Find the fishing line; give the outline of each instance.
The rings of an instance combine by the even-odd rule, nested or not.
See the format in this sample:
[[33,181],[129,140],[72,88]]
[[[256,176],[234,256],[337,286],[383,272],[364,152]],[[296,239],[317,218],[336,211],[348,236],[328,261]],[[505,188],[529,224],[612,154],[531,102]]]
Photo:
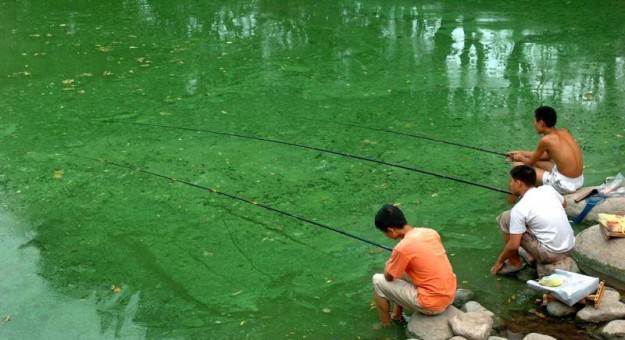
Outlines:
[[338,151],[330,150],[317,147],[288,142],[267,138],[231,133],[217,131],[176,126],[171,126],[147,123],[131,122],[107,121],[109,123],[121,123],[166,128],[209,133],[217,135],[228,136],[274,143],[291,146],[333,154],[364,161],[376,163],[429,175],[462,183],[488,189],[509,195],[512,194],[510,191],[492,186],[470,181],[460,178],[441,174],[396,163],[388,162]]
[[100,162],[111,165],[136,171],[145,174],[170,180],[174,182],[180,183],[200,189],[236,200],[254,205],[265,209],[274,212],[329,230],[361,241],[386,250],[392,251],[392,248],[374,241],[368,240],[350,233],[326,225],[301,216],[262,204],[252,200],[204,186],[183,180],[145,170],[139,168],[106,160],[71,154],[72,156]]
[[369,130],[378,131],[416,138],[447,144],[465,148],[507,157],[508,154],[501,152],[459,143],[420,135],[402,132],[391,130],[360,125],[351,123],[330,121],[319,119],[300,117],[298,118],[303,119],[320,122],[338,125],[355,127]]

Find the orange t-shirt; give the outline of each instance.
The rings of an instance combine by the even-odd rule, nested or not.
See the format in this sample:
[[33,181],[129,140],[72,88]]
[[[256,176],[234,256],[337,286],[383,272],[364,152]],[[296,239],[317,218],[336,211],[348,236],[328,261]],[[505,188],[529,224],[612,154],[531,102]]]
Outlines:
[[386,271],[396,279],[401,279],[405,272],[416,287],[418,292],[417,303],[424,308],[435,312],[443,310],[452,303],[456,292],[456,278],[439,235],[435,230],[427,228],[412,228],[394,248],[391,257],[386,264]]

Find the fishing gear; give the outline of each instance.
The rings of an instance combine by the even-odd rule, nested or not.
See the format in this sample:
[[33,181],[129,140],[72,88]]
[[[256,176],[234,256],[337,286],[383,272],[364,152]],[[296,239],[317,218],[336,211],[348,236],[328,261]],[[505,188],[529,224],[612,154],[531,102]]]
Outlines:
[[508,195],[512,194],[510,191],[495,187],[483,184],[462,179],[457,177],[449,176],[417,168],[370,158],[362,156],[317,147],[282,141],[268,138],[231,133],[217,131],[204,129],[200,129],[176,126],[172,126],[147,123],[132,122],[106,121],[109,123],[121,123],[148,126],[163,128],[177,129],[191,131],[209,133],[217,135],[236,137],[274,143],[291,146],[333,154],[360,160],[394,167],[429,175],[436,177],[450,180],[466,184],[484,188],[503,193]]
[[330,121],[319,119],[299,117],[302,119],[327,123],[338,125],[355,127],[363,129],[367,129],[375,131],[378,131],[416,138],[442,143],[456,146],[460,147],[479,151],[507,157],[509,156],[509,154],[501,152],[463,144],[444,140],[426,136],[402,132],[391,130],[360,125],[351,123]]
[[233,199],[260,207],[289,217],[321,227],[326,229],[364,242],[377,247],[390,251],[393,249],[387,246],[355,235],[303,217],[262,204],[252,200],[224,192],[211,188],[179,179],[135,167],[114,162],[103,159],[99,159],[83,156],[75,155],[71,155],[75,157],[96,161],[111,165],[136,171],[141,173],[166,179],[204,190]]

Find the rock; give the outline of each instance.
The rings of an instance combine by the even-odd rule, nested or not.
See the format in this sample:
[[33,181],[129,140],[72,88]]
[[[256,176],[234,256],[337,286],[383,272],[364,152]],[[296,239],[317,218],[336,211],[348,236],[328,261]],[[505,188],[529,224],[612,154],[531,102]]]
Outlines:
[[548,264],[537,264],[537,274],[539,278],[553,274],[555,271],[555,269],[559,269],[571,272],[578,273],[580,272],[578,267],[574,259],[570,257],[563,258],[564,259],[554,263]]
[[625,339],[625,320],[615,320],[610,322],[605,326],[601,330],[599,334],[603,339]]
[[561,302],[557,301],[552,301],[548,303],[546,308],[547,310],[548,315],[556,317],[564,317],[572,315],[573,315],[579,310],[575,306],[571,307]]
[[[598,221],[598,214],[601,213],[618,214],[622,215],[625,214],[625,197],[613,197],[605,199],[605,201],[595,206],[586,216],[582,222],[597,223]],[[585,200],[579,203],[575,203],[574,198],[578,196],[579,194],[590,190],[596,187],[584,187],[579,189],[576,193],[564,196],[567,206],[565,209],[568,216],[572,219],[576,218],[586,205]]]
[[495,314],[487,309],[477,302],[475,301],[469,301],[460,309],[466,313],[478,311],[486,313],[486,314],[492,318],[494,318]]
[[537,333],[531,333],[529,334],[522,339],[524,340],[557,340],[557,339],[550,336]]
[[490,334],[493,323],[492,317],[483,311],[473,311],[475,312],[461,313],[457,314],[449,320],[449,324],[454,334],[465,338],[469,340],[485,340]]
[[453,306],[459,308],[469,301],[473,298],[474,294],[471,290],[460,288],[462,289],[457,289],[453,304]]
[[527,266],[524,268],[516,274],[518,280],[525,282],[529,280],[537,279],[537,269],[531,266]]
[[598,277],[603,280],[609,285],[618,289],[625,290],[625,252],[621,250],[625,249],[625,238],[614,238],[607,241],[604,239],[600,229],[600,225],[597,224],[579,233],[576,237],[576,244],[571,255],[574,258],[582,272],[592,276]]
[[577,319],[585,322],[598,323],[610,321],[623,318],[625,317],[625,305],[620,300],[620,294],[616,291],[607,288],[602,298],[600,308],[595,308],[591,305],[586,306],[577,313],[576,317]]
[[469,340],[461,336],[454,336],[448,340]]
[[430,316],[415,312],[411,317],[406,328],[406,334],[408,338],[422,339],[427,340],[446,340],[450,338],[454,335],[450,326],[449,325],[449,320],[456,315],[463,312],[455,307],[449,306],[446,311],[438,315]]
[[490,336],[486,339],[489,340],[506,340],[508,339],[496,336]]

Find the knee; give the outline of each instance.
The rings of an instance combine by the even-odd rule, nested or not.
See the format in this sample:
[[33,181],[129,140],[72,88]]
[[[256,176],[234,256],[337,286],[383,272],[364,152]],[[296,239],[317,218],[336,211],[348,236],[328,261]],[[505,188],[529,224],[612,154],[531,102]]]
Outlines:
[[372,276],[372,282],[374,286],[378,286],[381,282],[385,281],[385,279],[384,274],[377,273]]

